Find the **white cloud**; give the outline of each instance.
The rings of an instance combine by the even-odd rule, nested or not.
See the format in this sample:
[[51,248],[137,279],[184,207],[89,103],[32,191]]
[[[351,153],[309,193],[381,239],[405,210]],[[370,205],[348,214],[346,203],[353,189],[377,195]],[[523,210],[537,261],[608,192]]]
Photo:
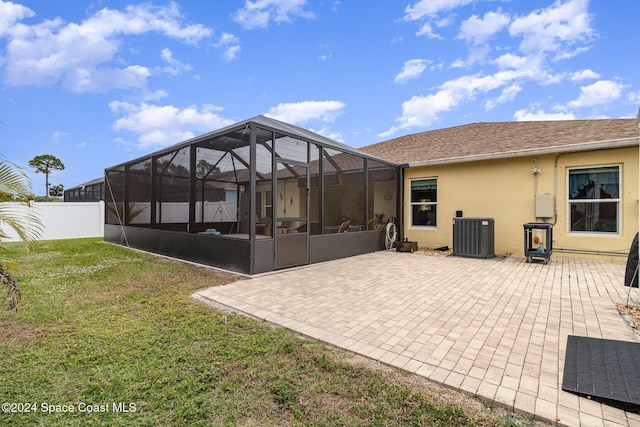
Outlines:
[[434,32],[430,23],[424,23],[421,27],[416,34],[416,35],[421,36],[425,36],[431,39],[438,39],[442,40],[444,38],[443,37]]
[[451,68],[463,68],[467,65],[465,61],[461,59],[455,59],[451,64]]
[[592,46],[581,47],[573,48],[573,50],[560,50],[554,55],[553,60],[558,61],[567,60],[565,59],[570,59],[590,50]]
[[477,63],[485,63],[491,52],[491,47],[487,44],[483,45],[477,45],[472,47],[469,52],[469,56],[466,65],[467,66]]
[[[525,87],[533,85],[544,86],[566,82],[580,82],[600,79],[601,75],[590,69],[573,71],[564,66],[562,70],[551,67],[559,61],[572,58],[590,49],[589,44],[598,36],[592,25],[593,16],[589,13],[589,0],[556,0],[549,6],[521,15],[509,15],[498,8],[482,14],[468,16],[460,25],[458,39],[463,39],[470,44],[467,57],[455,59],[451,64],[451,68],[470,68],[479,64],[494,65],[496,72],[486,69],[441,83],[435,90],[425,95],[416,95],[402,103],[402,113],[393,126],[378,136],[389,137],[398,132],[433,125],[443,114],[456,110],[458,106],[473,101],[480,95],[488,98],[484,102],[484,107],[489,110],[520,97]],[[573,109],[603,105],[626,96],[626,100],[639,99],[639,94],[624,94],[624,86],[614,81],[603,80],[592,85],[582,87],[578,98],[562,106],[554,106],[555,112],[547,113],[538,106],[518,111],[515,116],[518,120],[569,119],[574,117]],[[432,26],[439,22],[450,22],[455,16],[454,9],[468,5],[472,1],[462,0],[414,0],[405,10],[404,20],[421,23],[422,29],[418,34],[441,39]],[[487,42],[500,31],[500,46],[493,46]],[[502,51],[498,56],[492,54],[493,47]],[[395,79],[402,79],[402,72]]]
[[123,69],[114,68],[94,69],[77,67],[68,71],[64,77],[64,86],[69,90],[80,93],[87,92],[91,92],[104,93],[114,89],[135,88],[140,88],[146,85],[147,80],[150,75],[150,71],[145,67],[135,65],[127,67]]
[[[183,18],[178,3],[171,2],[166,6],[155,6],[149,3],[144,3],[137,5],[126,6],[123,12],[106,8],[99,11],[94,15],[76,27],[86,34],[105,37],[122,34],[127,35],[136,35],[155,32],[177,40],[192,44],[196,44],[203,39],[211,36],[212,30],[200,24],[196,24],[183,26],[181,22]],[[72,23],[69,27],[76,26]]]
[[165,73],[172,75],[178,75],[185,71],[190,71],[194,68],[190,64],[186,64],[181,62],[174,58],[171,50],[167,48],[163,48],[161,52],[161,58],[169,65],[162,68]]
[[455,21],[450,17],[438,17],[439,14],[444,13],[472,2],[474,0],[420,0],[415,3],[406,7],[405,10],[404,20],[409,22],[416,21],[422,21],[421,27],[415,34],[419,36],[425,36],[431,39],[436,39],[441,40],[444,38],[433,30],[432,24],[435,23],[436,26],[440,28],[452,25]]
[[402,117],[398,119],[401,129],[406,129],[414,127],[425,127],[437,120],[439,113],[450,110],[460,102],[460,94],[456,92],[452,87],[447,89],[443,89],[434,94],[425,96],[415,96],[402,104]]
[[318,48],[321,52],[318,58],[319,60],[324,62],[325,61],[329,60],[332,56],[333,55],[331,51],[331,49],[329,45],[325,43],[318,45]]
[[231,61],[237,58],[238,55],[241,49],[242,48],[238,45],[233,45],[225,49],[222,55],[223,59],[227,62]]
[[498,12],[487,12],[482,19],[475,15],[462,22],[460,29],[460,33],[459,37],[473,44],[480,44],[485,42],[494,34],[502,30],[509,24],[510,20],[509,15]]
[[443,12],[447,12],[455,8],[466,5],[472,2],[474,0],[419,0],[419,1],[406,7],[404,20],[409,21],[414,21],[435,16]]
[[542,110],[538,109],[537,111],[527,111],[526,109],[517,110],[514,114],[514,118],[518,121],[542,121],[573,120],[577,119],[573,113],[547,113]]
[[323,127],[319,129],[309,128],[309,130],[318,134],[326,137],[335,141],[342,142],[344,142],[344,136],[343,134],[339,132],[331,131],[328,127],[324,126]]
[[522,92],[522,87],[516,84],[514,84],[502,90],[501,94],[497,98],[487,101],[485,105],[486,110],[490,110],[494,108],[498,105],[514,100],[518,93]]
[[148,92],[141,94],[141,99],[144,101],[157,101],[168,96],[168,93],[164,90],[156,90],[152,92]]
[[571,81],[576,81],[589,80],[596,79],[600,78],[600,74],[597,73],[590,69],[586,69],[576,72],[574,72],[570,77]]
[[4,2],[0,1],[0,38],[10,33],[15,24],[23,19],[35,16],[35,13],[30,9],[22,5],[9,2]]
[[115,139],[114,137],[114,142],[118,145],[125,151],[131,151],[132,149],[136,144],[132,142],[121,137],[116,137]]
[[504,54],[494,60],[493,62],[501,72],[511,70],[516,72],[520,78],[537,82],[542,85],[547,85],[560,82],[564,79],[564,75],[553,75],[545,66],[545,56],[534,54],[526,56],[521,56],[510,54]]
[[624,85],[610,80],[602,80],[587,86],[580,87],[580,95],[576,100],[570,101],[567,105],[570,107],[575,108],[590,107],[609,103],[620,98],[624,89]]
[[402,71],[395,77],[394,82],[399,83],[405,83],[409,80],[419,78],[426,69],[429,61],[422,59],[413,59],[405,62]]
[[54,131],[51,138],[53,143],[57,143],[63,138],[69,135],[69,133],[67,132],[56,130],[58,131]]
[[439,87],[436,93],[423,96],[414,96],[402,104],[402,116],[396,119],[398,124],[377,136],[388,137],[401,130],[406,130],[416,127],[426,127],[437,121],[441,114],[451,110],[463,102],[473,101],[478,93],[486,93],[498,89],[507,87],[497,99],[505,102],[516,95],[519,91],[518,81],[536,78],[536,69],[523,68],[519,70],[507,70],[499,71],[492,75],[482,76],[464,76],[446,82]]
[[523,40],[520,45],[520,50],[525,53],[540,52],[557,52],[560,56],[575,44],[587,41],[595,36],[595,32],[591,26],[591,16],[588,12],[588,0],[571,0],[564,2],[557,0],[552,7],[535,11],[526,16],[515,18],[509,27],[509,31],[512,36],[521,36]]
[[239,38],[232,34],[226,33],[222,33],[222,34],[218,41],[213,45],[217,48],[223,49],[222,58],[227,62],[236,59],[241,49],[240,44]]
[[143,149],[158,148],[178,143],[202,133],[221,128],[232,124],[234,120],[226,119],[219,115],[221,109],[211,105],[204,105],[200,107],[192,106],[182,109],[169,105],[160,106],[143,103],[139,104],[117,101],[113,101],[109,105],[113,113],[120,116],[115,122],[113,126],[115,130],[129,131],[137,136],[137,147]]
[[139,35],[153,32],[187,43],[196,43],[212,34],[211,30],[201,25],[183,25],[179,7],[173,2],[166,6],[154,6],[149,3],[127,7],[122,11],[102,9],[81,23],[65,23],[58,18],[33,25],[16,24],[3,32],[8,38],[5,61],[6,67],[5,83],[11,86],[35,85],[42,86],[63,82],[67,89],[78,92],[96,91],[103,92],[109,89],[139,87],[145,86],[149,74],[146,67],[139,65],[123,66],[116,62],[116,57],[121,47],[120,37],[128,35]]
[[640,91],[636,92],[632,92],[628,93],[626,97],[627,101],[631,103],[631,104],[638,105],[640,102]]
[[265,116],[269,117],[292,124],[301,125],[310,122],[319,121],[326,124],[334,122],[337,117],[343,113],[346,107],[345,103],[337,101],[305,101],[296,103],[284,103],[271,108]]
[[284,22],[287,23],[291,22],[292,17],[297,17],[310,19],[314,17],[313,13],[304,9],[307,0],[256,0],[254,1],[246,0],[244,7],[240,9],[234,14],[233,19],[245,29],[262,28],[266,28],[272,21],[278,23]]

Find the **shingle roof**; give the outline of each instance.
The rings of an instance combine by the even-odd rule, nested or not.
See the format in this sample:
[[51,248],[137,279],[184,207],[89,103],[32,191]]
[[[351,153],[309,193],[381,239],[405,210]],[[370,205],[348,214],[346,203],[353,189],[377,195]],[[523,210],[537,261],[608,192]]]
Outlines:
[[[636,138],[635,145],[639,134],[637,119],[598,119],[594,120],[500,122],[477,123],[407,135],[361,148],[360,150],[380,158],[400,164],[415,164],[442,161],[446,159],[462,161],[466,159],[499,157],[501,154],[526,155],[526,150],[541,150],[551,152],[574,145],[592,143],[595,148],[598,142]],[[630,140],[628,145],[634,144]]]

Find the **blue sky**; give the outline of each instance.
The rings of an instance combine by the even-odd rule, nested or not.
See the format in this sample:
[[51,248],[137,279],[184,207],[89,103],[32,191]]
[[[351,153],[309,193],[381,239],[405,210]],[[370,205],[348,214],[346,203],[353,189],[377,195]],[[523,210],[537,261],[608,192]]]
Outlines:
[[44,177],[28,167],[28,161],[36,155],[51,154],[61,159],[67,169],[52,174],[50,183],[68,188],[101,176],[104,169],[186,139],[261,114],[302,126],[357,148],[403,135],[475,122],[635,117],[640,105],[640,78],[636,40],[640,2],[632,0],[614,2],[579,0],[419,0],[362,2],[345,0],[149,1],[0,0],[0,154],[26,169],[39,196],[44,194]]

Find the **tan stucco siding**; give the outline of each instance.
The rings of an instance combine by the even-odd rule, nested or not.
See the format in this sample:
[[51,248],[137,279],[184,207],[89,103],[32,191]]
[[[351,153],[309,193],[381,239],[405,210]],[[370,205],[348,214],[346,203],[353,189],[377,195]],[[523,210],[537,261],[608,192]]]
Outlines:
[[[611,252],[628,252],[633,237],[638,230],[638,147],[598,151],[492,160],[444,165],[409,168],[405,169],[404,195],[405,205],[404,213],[405,236],[423,247],[446,245],[452,246],[452,220],[460,209],[465,217],[489,217],[495,219],[495,253],[523,253],[523,224],[532,221],[545,221],[554,223],[554,250],[572,250]],[[567,229],[567,176],[569,168],[599,166],[621,165],[621,197],[619,234],[569,233]],[[411,179],[438,178],[437,227],[412,227],[411,210]],[[550,218],[536,218],[535,194],[541,195],[552,194],[557,215]],[[531,172],[537,167],[541,172],[535,174]]]

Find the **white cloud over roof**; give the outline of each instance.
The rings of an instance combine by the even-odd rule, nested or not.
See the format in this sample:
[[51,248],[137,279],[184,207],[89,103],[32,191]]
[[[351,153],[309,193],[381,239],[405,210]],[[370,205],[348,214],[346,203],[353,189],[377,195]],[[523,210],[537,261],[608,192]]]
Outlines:
[[226,119],[220,116],[221,109],[212,105],[196,106],[191,106],[181,109],[171,105],[154,105],[146,103],[137,104],[118,101],[113,101],[109,105],[113,113],[122,116],[115,121],[113,127],[117,130],[125,130],[137,135],[137,147],[145,149],[165,147],[196,136],[196,132],[206,132],[232,124],[233,120]]
[[624,87],[625,86],[615,81],[607,80],[600,80],[590,85],[581,87],[579,97],[566,105],[573,108],[590,107],[607,103],[621,98]]
[[[597,79],[600,75],[588,68],[574,72],[556,72],[553,67],[554,62],[583,53],[590,48],[589,44],[597,35],[592,26],[592,17],[588,10],[588,0],[556,0],[551,6],[522,15],[513,15],[499,10],[486,12],[482,17],[474,14],[460,23],[456,38],[464,40],[469,44],[468,59],[458,59],[450,66],[459,69],[471,68],[474,64],[493,64],[495,70],[485,67],[468,75],[458,76],[440,84],[427,94],[413,96],[402,103],[402,115],[396,119],[396,124],[377,136],[390,137],[399,132],[433,125],[446,113],[481,96],[487,99],[482,103],[487,111],[517,98],[526,83],[546,85]],[[573,117],[569,109],[582,108],[602,104],[622,96],[623,86],[613,81],[602,80],[591,85],[582,87],[578,98],[560,107],[563,111],[552,114],[519,110],[515,116],[518,120],[534,117]],[[471,2],[464,0],[442,0],[432,1],[422,0],[406,7],[404,21],[423,21],[420,32],[444,14],[454,16],[458,9]],[[490,48],[484,45],[491,37],[504,30],[508,36],[501,44]],[[419,75],[420,71],[414,70],[412,74],[407,61],[404,69],[394,80],[405,82],[413,75]],[[497,56],[491,57],[491,50],[498,51]],[[431,38],[442,37],[438,34],[431,34]]]
[[538,109],[537,111],[530,111],[525,109],[515,111],[514,117],[516,121],[542,121],[565,120],[572,120],[576,119],[575,115],[571,113],[548,113]]
[[344,102],[328,100],[329,101],[305,101],[293,103],[283,103],[271,108],[265,116],[289,123],[299,125],[303,125],[310,122],[318,121],[324,123],[332,123],[337,117],[343,113],[346,106]]

